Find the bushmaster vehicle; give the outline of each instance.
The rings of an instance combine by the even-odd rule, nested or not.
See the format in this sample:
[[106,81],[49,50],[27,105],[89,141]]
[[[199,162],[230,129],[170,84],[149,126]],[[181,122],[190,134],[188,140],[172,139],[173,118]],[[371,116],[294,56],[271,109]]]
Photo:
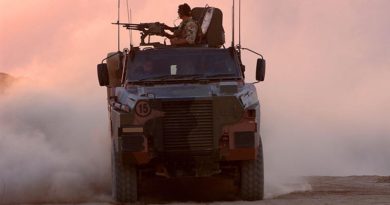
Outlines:
[[[239,46],[223,47],[224,41],[222,23],[222,12],[216,8],[193,8],[193,16],[203,26],[206,13],[212,11],[212,16],[202,29],[204,33],[196,46],[176,47],[158,43],[145,42],[145,37],[152,35],[164,35],[164,24],[159,23],[141,24],[129,24],[115,23],[127,28],[141,31],[141,43],[139,47],[131,46],[130,50],[110,53],[97,67],[99,84],[107,87],[107,96],[110,121],[112,145],[112,189],[114,200],[121,202],[133,202],[139,199],[138,189],[144,178],[151,177],[201,177],[222,176],[229,177],[237,182],[241,198],[245,200],[259,200],[263,198],[263,156],[260,132],[260,106],[254,84],[245,82],[244,73]],[[265,60],[261,58],[257,61],[256,74],[257,81],[264,80]]]

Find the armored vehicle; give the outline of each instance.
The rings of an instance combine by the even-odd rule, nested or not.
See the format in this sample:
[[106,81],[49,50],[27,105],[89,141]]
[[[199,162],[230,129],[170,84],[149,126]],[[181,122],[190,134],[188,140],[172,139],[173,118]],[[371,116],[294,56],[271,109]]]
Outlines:
[[[263,198],[263,156],[260,132],[260,105],[254,83],[245,83],[244,68],[241,61],[240,47],[225,48],[220,45],[223,29],[219,28],[213,28],[219,37],[212,36],[204,39],[202,44],[189,47],[178,47],[141,41],[141,46],[118,52],[109,53],[105,63],[98,64],[98,75],[100,86],[107,86],[107,97],[111,131],[112,149],[112,185],[113,197],[120,202],[133,202],[139,199],[138,189],[144,178],[151,177],[198,177],[227,176],[236,182],[243,200],[259,200]],[[143,35],[160,35],[164,25],[159,23],[150,24],[121,24],[125,27],[141,30]],[[265,60],[261,58],[257,61],[256,79],[261,82],[264,78]]]

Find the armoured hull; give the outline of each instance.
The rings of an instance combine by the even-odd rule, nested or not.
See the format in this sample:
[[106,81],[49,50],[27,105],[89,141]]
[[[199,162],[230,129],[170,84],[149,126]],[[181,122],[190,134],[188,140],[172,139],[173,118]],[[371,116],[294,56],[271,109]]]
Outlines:
[[[248,200],[263,199],[263,168],[262,147],[260,135],[260,105],[255,86],[244,82],[244,67],[241,62],[240,55],[235,48],[222,49],[197,47],[199,48],[158,48],[146,49],[134,48],[128,53],[114,53],[108,56],[107,63],[98,64],[99,84],[107,86],[107,95],[109,106],[112,145],[113,193],[115,200],[122,202],[132,202],[138,199],[138,187],[144,177],[207,177],[215,175],[226,176],[236,181],[239,186],[242,198]],[[264,63],[258,63],[256,79],[263,80]]]
[[259,143],[256,116],[259,116],[259,104],[256,96],[248,99],[248,95],[257,95],[254,86],[242,84],[236,82],[226,83],[227,82],[204,85],[163,85],[150,87],[122,88],[117,88],[116,93],[119,103],[129,107],[129,112],[112,110],[112,128],[113,138],[117,140],[117,149],[130,153],[143,154],[143,158],[138,158],[133,154],[132,163],[139,164],[149,163],[152,159],[167,160],[185,160],[197,158],[210,158],[215,161],[234,160],[247,160],[255,158],[255,150]]

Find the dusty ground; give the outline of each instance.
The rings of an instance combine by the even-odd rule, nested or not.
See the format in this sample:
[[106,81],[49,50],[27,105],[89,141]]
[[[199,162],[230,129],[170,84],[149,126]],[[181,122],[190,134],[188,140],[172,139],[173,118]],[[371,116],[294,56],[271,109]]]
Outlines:
[[[213,179],[210,183],[203,180],[194,181],[190,179],[179,181],[171,180],[173,181],[159,180],[146,183],[142,191],[144,196],[140,204],[203,204],[228,205],[245,204],[249,205],[253,204],[260,205],[333,205],[337,204],[354,205],[390,205],[390,177],[370,176],[351,176],[347,177],[305,177],[312,187],[311,191],[295,192],[266,199],[262,201],[247,202],[239,201],[236,196],[237,191],[229,180]],[[80,204],[85,205],[90,205],[94,204],[107,205],[114,204],[109,202],[91,202]],[[151,186],[157,182],[158,186]]]
[[[313,204],[317,205],[326,204],[330,205],[337,204],[365,205],[372,204],[386,204],[390,205],[390,177],[366,176],[353,176],[349,177],[308,177],[306,178],[312,188],[310,191],[299,192],[295,192],[270,198],[262,201],[250,202],[237,201],[236,191],[232,183],[228,181],[215,179],[212,187],[204,181],[199,181],[193,189],[188,187],[184,182],[177,184],[173,182],[167,186],[169,188],[162,189],[156,188],[147,194],[148,196],[143,200],[149,203],[153,203],[170,202],[175,200],[186,201],[197,201],[202,204],[208,204],[212,201],[226,201],[224,202],[213,202],[213,204],[247,204],[270,205],[292,205],[296,204],[298,205]],[[170,189],[173,187],[180,187],[179,191],[172,193]],[[183,204],[181,203],[173,203],[176,204]],[[218,186],[213,185],[218,184]]]

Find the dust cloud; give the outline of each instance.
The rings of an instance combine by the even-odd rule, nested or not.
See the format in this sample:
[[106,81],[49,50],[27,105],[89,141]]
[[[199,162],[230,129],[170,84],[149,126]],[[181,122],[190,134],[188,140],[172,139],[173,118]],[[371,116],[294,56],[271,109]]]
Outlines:
[[0,94],[3,94],[16,80],[16,79],[9,75],[5,73],[0,73]]
[[110,149],[104,110],[97,109],[77,100],[75,96],[66,95],[35,85],[27,79],[21,79],[0,96],[0,204],[9,203],[32,203],[96,201],[103,200],[110,191],[109,149]]
[[[270,195],[292,190],[288,182],[297,176],[318,175],[390,175],[390,128],[389,124],[390,110],[390,95],[388,91],[390,75],[390,41],[386,36],[390,35],[390,18],[386,10],[390,5],[388,1],[372,1],[263,1],[259,2],[251,1],[243,4],[245,12],[256,13],[254,17],[245,17],[243,27],[248,31],[243,34],[246,46],[253,46],[255,50],[261,51],[267,59],[267,72],[265,81],[257,85],[262,103],[262,135],[264,143],[267,189],[271,191]],[[249,53],[244,59],[253,68],[255,60]],[[306,187],[304,181],[290,184],[299,189]],[[253,33],[257,33],[258,38],[254,38]]]
[[[0,70],[13,76],[18,80],[11,84],[2,77],[0,84],[0,204],[14,203],[54,203],[100,201],[110,200],[111,177],[110,168],[110,142],[108,128],[107,109],[105,99],[105,90],[97,86],[96,65],[106,53],[106,49],[112,49],[116,43],[106,40],[108,33],[103,31],[110,30],[110,13],[94,12],[99,9],[106,10],[106,2],[96,2],[92,5],[85,2],[55,2],[43,0],[43,1],[26,1],[22,3],[11,1],[1,1],[0,28]],[[93,49],[97,41],[104,50]],[[103,35],[90,35],[98,32]],[[73,15],[68,15],[71,9]],[[107,19],[102,24],[102,18]]]

